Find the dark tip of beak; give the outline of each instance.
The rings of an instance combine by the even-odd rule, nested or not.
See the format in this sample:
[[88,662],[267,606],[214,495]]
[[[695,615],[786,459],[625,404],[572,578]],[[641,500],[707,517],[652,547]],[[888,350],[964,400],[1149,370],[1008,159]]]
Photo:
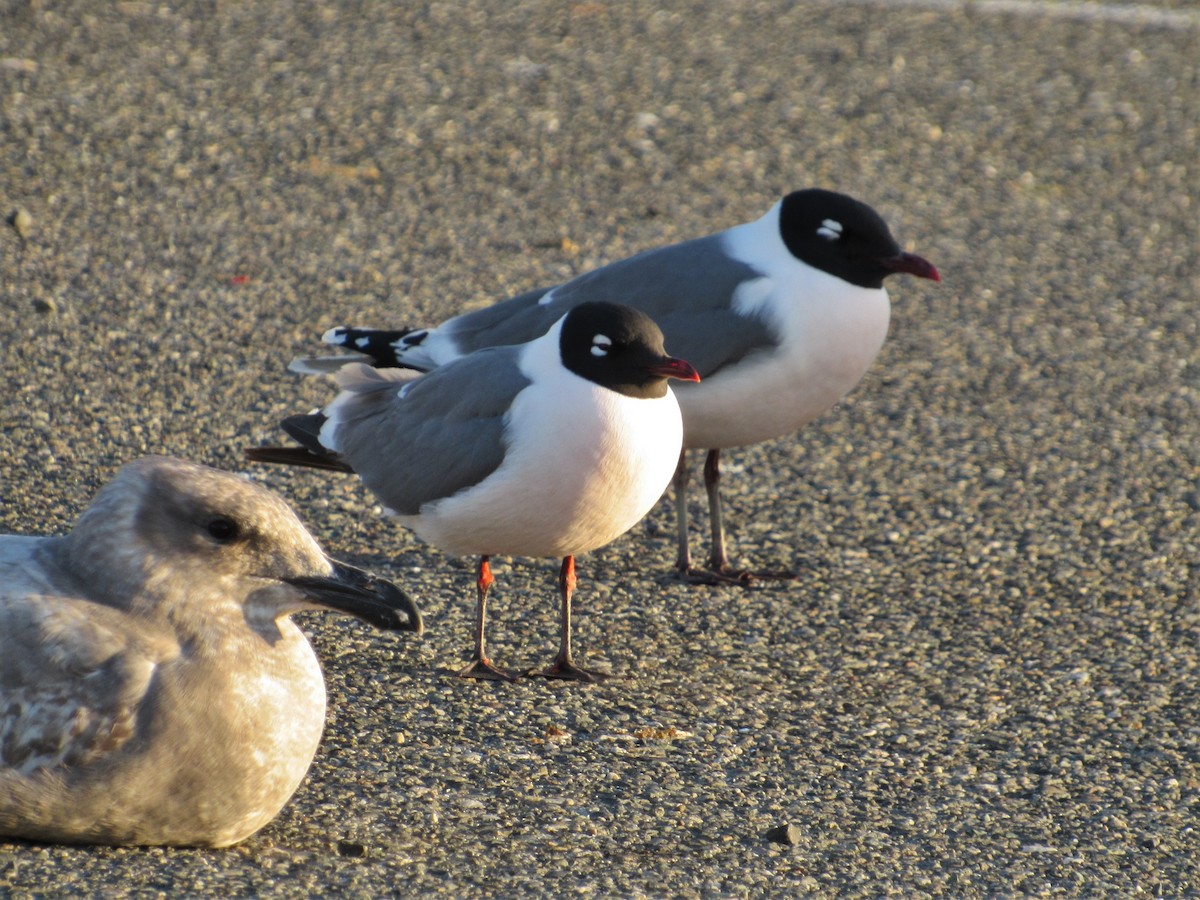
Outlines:
[[893,272],[910,274],[917,277],[929,279],[940,283],[941,279],[940,274],[934,265],[922,257],[911,253],[903,252],[896,256],[879,260],[881,264],[887,269]]
[[687,381],[698,382],[702,379],[696,369],[687,362],[681,359],[667,357],[652,367],[650,372],[665,378],[673,378]]
[[285,580],[305,593],[312,603],[352,615],[378,628],[396,631],[412,631],[419,635],[423,633],[423,621],[416,603],[407,593],[391,582],[366,571],[339,561],[331,560],[334,570],[332,577],[308,576]]

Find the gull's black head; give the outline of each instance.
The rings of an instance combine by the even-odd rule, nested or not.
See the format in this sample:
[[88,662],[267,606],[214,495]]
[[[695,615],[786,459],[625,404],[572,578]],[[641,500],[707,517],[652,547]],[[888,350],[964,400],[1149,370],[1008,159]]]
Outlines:
[[577,305],[565,316],[560,337],[560,354],[564,367],[583,378],[627,396],[641,398],[661,398],[667,393],[667,378],[700,381],[694,368],[684,361],[671,357],[665,351],[663,335],[655,322],[646,314],[626,306],[603,302],[590,302]]
[[808,189],[790,193],[783,199],[780,214],[781,237],[789,251],[801,261],[859,287],[880,288],[888,275],[901,272],[940,282],[938,270],[922,257],[902,251],[882,217],[868,205],[843,194],[821,189]]

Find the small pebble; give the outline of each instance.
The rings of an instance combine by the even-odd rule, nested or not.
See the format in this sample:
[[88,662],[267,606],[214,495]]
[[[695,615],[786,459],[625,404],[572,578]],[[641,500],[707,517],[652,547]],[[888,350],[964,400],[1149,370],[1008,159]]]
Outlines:
[[22,239],[27,238],[32,226],[32,217],[28,211],[22,207],[18,207],[9,215],[8,222]]
[[766,834],[767,839],[774,842],[791,846],[794,846],[800,843],[802,835],[799,827],[793,824],[783,824],[770,829]]

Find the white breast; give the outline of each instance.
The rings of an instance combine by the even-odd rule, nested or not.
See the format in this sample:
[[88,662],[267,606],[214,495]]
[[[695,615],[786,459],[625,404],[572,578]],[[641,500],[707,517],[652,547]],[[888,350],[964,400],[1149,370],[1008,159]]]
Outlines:
[[517,396],[508,417],[508,449],[503,464],[483,482],[454,496],[425,505],[418,516],[399,517],[401,522],[413,528],[423,539],[451,553],[561,557],[583,553],[604,545],[628,530],[652,508],[671,480],[682,444],[682,417],[673,394],[657,399],[633,399],[598,386],[543,358],[551,350],[557,356],[557,334],[553,339],[529,345],[522,357],[522,368],[534,382]]
[[727,232],[730,251],[767,274],[742,286],[734,300],[735,309],[757,313],[772,325],[782,340],[773,350],[755,353],[696,384],[680,384],[676,390],[685,421],[685,445],[690,448],[727,448],[755,443],[788,434],[825,412],[854,387],[869,368],[887,335],[891,306],[885,289],[860,288],[802,263],[787,253],[755,251],[770,244],[770,232],[763,233],[760,221]]

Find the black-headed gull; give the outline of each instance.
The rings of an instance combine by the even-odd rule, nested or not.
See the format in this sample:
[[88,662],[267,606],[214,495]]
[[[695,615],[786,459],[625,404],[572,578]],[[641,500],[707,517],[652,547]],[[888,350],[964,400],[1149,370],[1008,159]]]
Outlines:
[[591,302],[572,307],[534,341],[467,354],[425,375],[403,369],[377,370],[356,362],[336,372],[340,394],[319,413],[285,419],[284,427],[304,448],[256,448],[246,451],[251,460],[353,470],[393,516],[428,542],[450,553],[479,556],[475,645],[472,663],[459,673],[465,677],[511,678],[488,660],[485,644],[486,598],[492,579],[488,559],[496,554],[560,558],[560,650],[545,676],[594,682],[605,676],[576,666],[571,651],[571,598],[575,583],[574,556],[605,545],[628,530],[651,509],[669,483],[681,451],[683,428],[678,404],[666,380],[699,380],[693,366],[665,353],[661,331],[647,315],[619,304]]
[[[688,547],[687,470],[682,454],[675,479],[678,545],[676,570],[690,580],[707,582],[791,574],[731,570],[727,557],[718,486],[720,451],[787,435],[825,412],[858,383],[880,350],[888,329],[891,308],[883,282],[890,274],[905,273],[939,282],[939,271],[922,257],[902,251],[882,217],[866,204],[841,193],[811,188],[786,195],[759,219],[709,236],[653,250],[599,268],[553,288],[536,290],[450,319],[435,328],[392,331],[355,328],[332,328],[323,340],[365,354],[374,365],[428,371],[484,347],[528,341],[577,303],[613,297],[650,315],[663,330],[667,352],[689,360],[703,377],[702,383],[681,385],[676,391],[684,418],[684,448],[708,449],[704,469],[712,538],[708,572],[693,569]],[[298,370],[321,370],[326,360],[296,360]]]

